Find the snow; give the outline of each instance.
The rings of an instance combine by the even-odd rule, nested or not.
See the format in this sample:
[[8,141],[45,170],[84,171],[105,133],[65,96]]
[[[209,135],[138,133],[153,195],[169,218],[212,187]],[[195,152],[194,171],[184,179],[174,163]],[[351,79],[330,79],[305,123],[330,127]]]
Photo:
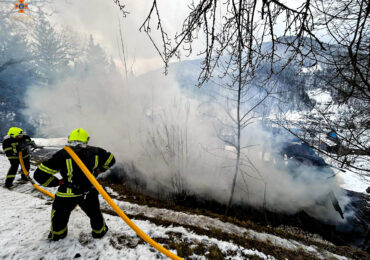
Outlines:
[[[348,190],[367,194],[366,190],[370,185],[370,176],[367,174],[359,174],[346,169],[344,173],[334,168],[332,168],[335,173],[341,188]],[[332,102],[332,98],[331,93],[327,91],[319,88],[313,90],[307,91],[309,98],[315,100],[317,103],[317,107],[311,112],[317,116],[319,116],[318,110],[323,111],[327,110],[330,114],[329,119],[333,122],[339,120],[340,116],[338,115],[339,111],[345,111],[349,108],[343,105],[339,106],[340,105],[326,106]],[[297,111],[290,111],[286,113],[285,118],[289,121],[293,122],[297,122],[301,120],[305,120],[305,114],[301,112]],[[370,169],[370,162],[366,156],[361,156],[356,159],[354,166],[364,169]],[[330,161],[330,158],[326,158],[322,155],[329,165],[333,165],[339,167],[335,161]],[[332,141],[323,139],[330,144]]]
[[[110,243],[110,237],[107,236],[100,240],[95,240],[91,238],[89,223],[88,219],[80,209],[76,207],[71,216],[69,226],[69,233],[66,239],[56,242],[50,242],[46,239],[49,231],[50,219],[50,205],[45,205],[45,200],[33,197],[29,195],[1,189],[1,196],[0,201],[2,208],[0,214],[0,218],[3,222],[0,228],[0,242],[3,246],[0,255],[0,259],[39,259],[43,257],[46,259],[60,259],[65,258],[72,259],[77,253],[86,258],[96,258],[97,255],[103,259],[116,259],[120,258],[129,259],[152,259],[157,258],[156,253],[151,251],[149,246],[145,245],[141,245],[134,249],[126,248],[123,250],[115,250]],[[118,221],[118,217],[110,216],[105,215],[107,225],[113,230],[117,230],[125,234],[129,237],[135,237],[135,234],[129,228]],[[152,228],[149,224],[136,221],[148,231]],[[14,243],[15,238],[17,242]]]
[[[61,241],[51,242],[47,240],[50,224],[51,199],[36,191],[29,183],[17,185],[19,181],[19,175],[14,182],[15,186],[12,190],[0,187],[0,232],[0,243],[3,247],[0,251],[0,259],[71,259],[79,256],[83,259],[166,259],[166,257],[155,250],[147,243],[138,243],[142,240],[117,216],[103,214],[109,229],[107,235],[101,239],[93,239],[90,233],[91,231],[88,218],[78,206],[72,213],[68,227],[68,236]],[[182,227],[167,227],[159,226],[147,221],[132,219],[141,229],[154,239],[159,237],[168,239],[168,232],[174,232],[181,233],[188,240],[217,245],[222,252],[233,250],[237,252],[233,259],[243,259],[242,253],[256,256],[262,259],[275,259],[271,256],[267,256],[261,252],[253,249],[244,248],[226,241],[222,241],[212,238],[195,234]],[[5,156],[0,155],[0,172],[6,173],[9,165]],[[0,179],[1,184],[5,182],[5,174],[1,174]],[[202,256],[194,255],[192,259],[206,259]],[[103,208],[108,205],[104,202]]]
[[302,67],[301,71],[303,72],[301,73],[311,74],[315,73],[313,72],[321,71],[323,70],[321,65],[317,64],[317,65],[310,67]]
[[32,138],[38,146],[54,146],[61,147],[67,144],[67,138],[63,137],[59,138]]
[[319,89],[314,89],[316,90],[311,90],[307,92],[309,98],[315,100],[317,103],[322,104],[326,104],[332,101],[332,99],[331,94],[327,91],[326,91]]
[[361,193],[366,193],[366,189],[370,186],[370,177],[362,176],[350,171],[343,172],[336,170],[336,176],[340,185],[343,189],[349,190]]
[[118,196],[119,194],[112,189],[113,188],[107,187],[105,189],[107,193],[108,193],[112,196],[113,195],[114,196]]
[[[148,217],[156,217],[160,216],[162,219],[179,224],[197,226],[209,230],[214,229],[218,229],[226,233],[241,235],[247,238],[263,242],[267,242],[279,247],[290,250],[302,250],[310,253],[314,253],[318,257],[322,259],[330,258],[341,259],[346,259],[346,258],[329,252],[324,250],[318,249],[312,246],[308,246],[296,241],[286,239],[270,234],[255,231],[251,229],[242,228],[242,227],[216,219],[205,216],[191,214],[164,209],[148,207],[122,201],[114,200],[120,208],[124,208],[126,213],[134,215],[140,215],[142,214]],[[272,256],[265,256],[269,259]],[[218,244],[219,248],[221,248],[219,242]],[[320,242],[324,242],[321,239]]]

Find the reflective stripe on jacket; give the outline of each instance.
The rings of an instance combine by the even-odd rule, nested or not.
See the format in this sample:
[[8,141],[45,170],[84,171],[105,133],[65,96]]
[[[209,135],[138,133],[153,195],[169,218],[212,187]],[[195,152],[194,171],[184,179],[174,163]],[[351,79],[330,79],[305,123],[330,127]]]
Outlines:
[[[63,149],[57,152],[48,160],[39,165],[34,174],[34,179],[43,186],[48,187],[59,186],[59,179],[54,176],[59,171],[65,182],[60,186],[56,195],[62,197],[73,197],[80,196],[91,189],[93,187],[84,174],[66,151]],[[108,152],[102,148],[90,146],[83,147],[82,146],[71,147],[92,173],[103,172],[105,171],[115,164],[115,159],[112,153]]]

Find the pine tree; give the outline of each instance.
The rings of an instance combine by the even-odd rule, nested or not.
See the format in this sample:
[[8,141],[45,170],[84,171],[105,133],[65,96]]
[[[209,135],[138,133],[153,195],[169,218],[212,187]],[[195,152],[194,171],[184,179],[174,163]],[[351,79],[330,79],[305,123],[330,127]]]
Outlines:
[[12,22],[5,18],[0,25],[0,133],[2,136],[6,134],[8,128],[13,125],[22,126],[24,121],[20,112],[24,107],[24,94],[26,93],[27,87],[33,83],[34,79],[34,71],[30,64],[32,57],[29,51],[27,43],[23,34]]
[[67,41],[65,35],[55,30],[42,12],[39,17],[39,21],[34,29],[33,36],[33,40],[31,46],[34,58],[33,65],[35,66],[37,73],[45,83],[49,85],[54,83],[62,73],[66,72],[69,68],[68,65],[72,62],[74,58],[71,52],[71,46]]

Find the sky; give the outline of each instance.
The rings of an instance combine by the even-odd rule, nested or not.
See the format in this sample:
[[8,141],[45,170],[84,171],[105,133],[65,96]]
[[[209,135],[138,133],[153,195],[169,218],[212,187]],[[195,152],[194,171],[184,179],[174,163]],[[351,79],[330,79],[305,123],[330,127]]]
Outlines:
[[[152,1],[144,0],[129,0],[121,1],[125,6],[125,10],[129,12],[125,18],[112,0],[101,1],[97,0],[65,0],[63,1],[55,1],[55,13],[54,18],[58,24],[63,24],[82,34],[92,34],[95,38],[115,60],[117,65],[123,67],[119,57],[120,51],[119,44],[119,23],[121,27],[128,67],[132,69],[135,75],[141,74],[151,70],[161,68],[163,64],[155,48],[148,37],[144,32],[140,32],[139,29],[145,20],[149,12],[152,5]],[[188,0],[177,1],[169,0],[160,0],[158,3],[158,8],[161,13],[163,27],[171,38],[182,28],[182,23],[189,11],[188,4],[192,1]],[[153,20],[152,36],[157,43],[160,43],[159,34],[155,33],[155,28],[156,22]],[[292,7],[296,7],[303,1],[287,0],[283,2]],[[198,42],[197,47],[202,46],[202,42]],[[193,59],[198,57],[195,55],[188,57]],[[183,54],[182,59],[187,59]]]
[[[163,63],[160,58],[155,48],[148,37],[145,32],[140,32],[139,29],[145,20],[151,8],[152,1],[148,0],[121,0],[121,4],[125,4],[125,11],[130,12],[124,17],[113,0],[57,0],[30,0],[24,2],[29,4],[29,8],[24,15],[20,15],[14,9],[14,4],[17,0],[0,0],[1,7],[10,9],[13,18],[18,18],[21,16],[25,20],[37,12],[37,6],[45,7],[47,5],[52,6],[51,18],[58,27],[66,27],[79,34],[88,36],[92,34],[97,43],[101,44],[107,53],[112,56],[117,66],[123,69],[123,65],[120,58],[120,39],[119,26],[121,26],[123,39],[127,62],[127,66],[132,69],[135,75],[139,75],[149,71],[163,67]],[[192,0],[172,1],[174,0],[160,0],[158,3],[158,8],[161,13],[162,21],[165,30],[171,38],[181,29],[182,23],[189,11],[188,5]],[[281,2],[286,4],[290,7],[296,7],[304,0],[286,0]],[[152,27],[152,36],[157,43],[160,43],[159,34],[155,33],[156,20],[153,20]],[[189,57],[182,55],[181,59],[192,59],[199,58],[195,54]],[[201,41],[197,41],[195,48],[203,46]]]
[[[112,1],[86,0],[78,0],[76,1],[61,1],[55,3],[56,14],[54,17],[59,24],[63,24],[82,34],[92,34],[97,42],[99,42],[109,54],[113,56],[118,66],[122,65],[119,58],[119,47],[120,43],[119,24],[121,25],[123,38],[128,66],[133,68],[136,75],[161,67],[163,65],[152,43],[144,32],[139,32],[140,27],[144,21],[151,7],[151,1],[143,0],[131,0],[123,1],[129,14],[124,18],[118,7]],[[167,0],[163,1],[159,1],[159,8],[164,12],[163,21],[166,25],[166,30],[172,34],[181,26],[181,22],[185,16],[186,5],[186,1],[174,1]]]

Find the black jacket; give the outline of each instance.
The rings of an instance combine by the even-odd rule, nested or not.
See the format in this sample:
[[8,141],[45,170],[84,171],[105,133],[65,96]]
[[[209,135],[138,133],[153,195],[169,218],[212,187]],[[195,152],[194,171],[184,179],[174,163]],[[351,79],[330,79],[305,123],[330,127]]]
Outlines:
[[[41,163],[34,173],[34,179],[43,186],[48,187],[54,187],[59,185],[60,180],[53,175],[59,171],[64,180],[63,184],[60,186],[56,195],[60,197],[73,197],[80,196],[89,191],[92,187],[92,185],[85,175],[67,152],[63,149],[57,152],[48,160]],[[95,176],[101,172],[103,172],[113,166],[115,162],[114,155],[99,147],[87,146],[84,147],[78,146],[76,147],[71,147],[86,166]]]
[[23,135],[23,136],[19,138],[15,138],[7,136],[3,141],[2,146],[3,144],[3,150],[8,158],[9,159],[19,159],[18,154],[21,150],[23,158],[25,158],[29,157],[29,146],[35,147],[34,146],[36,145],[34,143],[28,135]]

